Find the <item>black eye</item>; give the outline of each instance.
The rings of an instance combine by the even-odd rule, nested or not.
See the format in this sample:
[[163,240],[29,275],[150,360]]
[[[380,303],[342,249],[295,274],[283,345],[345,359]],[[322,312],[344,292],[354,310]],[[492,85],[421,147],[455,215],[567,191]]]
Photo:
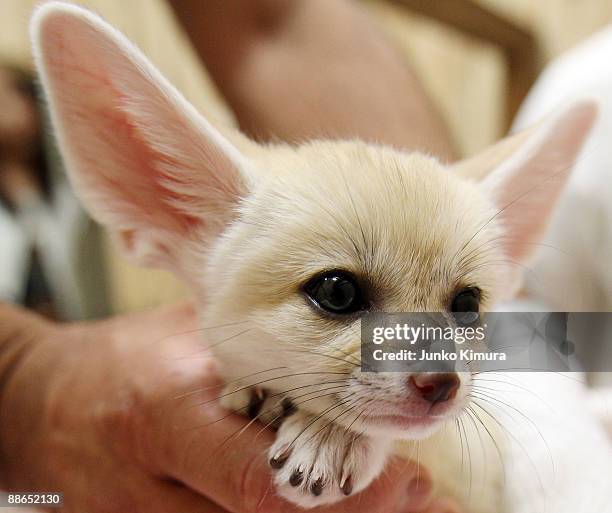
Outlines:
[[331,313],[338,314],[349,314],[362,310],[364,306],[363,296],[355,278],[351,274],[341,271],[331,271],[316,277],[309,281],[304,288],[305,292],[316,305],[325,310]]
[[480,290],[472,287],[461,290],[453,299],[451,309],[457,322],[461,324],[470,324],[478,319],[478,315],[480,303]]

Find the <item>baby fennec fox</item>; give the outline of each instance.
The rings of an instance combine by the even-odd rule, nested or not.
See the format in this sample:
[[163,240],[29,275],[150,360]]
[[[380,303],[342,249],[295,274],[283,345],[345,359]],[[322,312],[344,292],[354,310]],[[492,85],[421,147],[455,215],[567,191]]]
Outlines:
[[[394,374],[360,372],[360,316],[369,310],[443,312],[486,310],[501,299],[510,297],[519,286],[521,268],[540,238],[572,164],[595,117],[595,105],[588,101],[575,103],[537,129],[508,157],[491,165],[491,173],[481,183],[462,177],[431,157],[356,140],[310,142],[300,145],[259,145],[234,130],[213,127],[164,78],[126,38],[91,12],[59,2],[50,2],[37,9],[32,24],[34,51],[57,137],[73,186],[95,219],[107,227],[133,262],[171,269],[191,284],[202,306],[203,325],[217,327],[206,332],[228,385],[221,397],[228,407],[279,427],[268,457],[279,495],[305,507],[334,502],[361,491],[380,474],[396,440],[424,440],[463,414],[475,400],[472,393],[480,377],[467,368],[447,373]],[[466,477],[459,469],[455,433],[421,445],[420,454],[443,489],[465,501]],[[483,490],[471,512],[500,511],[504,492],[499,472],[490,469],[483,474]]]

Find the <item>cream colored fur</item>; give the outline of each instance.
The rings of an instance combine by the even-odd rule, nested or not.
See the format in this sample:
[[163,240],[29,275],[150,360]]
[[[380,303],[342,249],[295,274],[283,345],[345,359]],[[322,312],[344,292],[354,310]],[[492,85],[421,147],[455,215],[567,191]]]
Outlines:
[[[457,287],[476,286],[482,288],[484,310],[512,294],[520,283],[520,263],[527,259],[541,235],[572,163],[594,118],[595,106],[587,101],[572,105],[547,122],[505,159],[496,159],[491,177],[479,183],[450,172],[434,158],[358,141],[314,141],[298,146],[260,146],[235,132],[212,126],[145,60],[144,56],[117,31],[86,10],[60,2],[49,2],[37,10],[31,23],[34,51],[56,133],[72,182],[93,216],[111,230],[133,261],[172,268],[192,285],[202,305],[203,328],[228,385],[223,397],[226,406],[244,412],[254,394],[267,393],[261,419],[268,423],[280,414],[282,398],[290,398],[298,411],[282,421],[270,458],[292,449],[285,465],[274,473],[278,493],[304,507],[343,500],[342,486],[351,478],[353,494],[365,488],[382,470],[396,440],[409,440],[402,451],[426,463],[441,491],[452,494],[474,513],[498,511],[541,512],[543,504],[555,504],[554,512],[576,512],[577,500],[585,500],[584,481],[594,485],[610,470],[609,454],[593,451],[592,438],[603,437],[594,422],[577,423],[572,444],[548,427],[575,422],[575,408],[542,415],[536,392],[546,391],[545,404],[561,395],[564,383],[549,384],[549,377],[476,375],[462,368],[459,394],[426,423],[397,425],[385,420],[393,415],[421,417],[423,405],[411,394],[406,375],[361,373],[359,366],[360,334],[359,319],[327,317],[307,301],[301,287],[322,270],[343,269],[361,277],[371,287],[374,308],[387,311],[446,311]],[[541,426],[521,425],[521,417],[503,405],[511,402]],[[293,487],[288,481],[297,469],[305,471],[302,483]],[[560,482],[548,472],[550,460],[564,475]],[[588,453],[590,468],[574,473]],[[527,455],[532,463],[528,469],[518,467]],[[598,503],[604,498],[599,492],[590,498]],[[574,479],[583,492],[572,493]]]

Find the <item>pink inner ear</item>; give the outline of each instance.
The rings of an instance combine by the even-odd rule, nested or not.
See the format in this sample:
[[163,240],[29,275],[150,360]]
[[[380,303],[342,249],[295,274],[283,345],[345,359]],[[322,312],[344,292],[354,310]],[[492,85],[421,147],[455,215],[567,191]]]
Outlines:
[[[114,86],[108,75],[114,71],[100,54],[101,48],[92,47],[92,38],[80,37],[79,44],[66,44],[64,37],[81,33],[89,28],[69,17],[56,27],[47,25],[44,37],[46,64],[51,98],[57,111],[56,126],[61,131],[60,138],[71,169],[79,170],[71,175],[92,212],[103,223],[139,226],[152,226],[172,232],[183,232],[198,220],[171,206],[180,200],[177,194],[161,184],[157,163],[161,160],[168,161],[170,157],[157,154],[130,120],[123,108],[124,97]],[[159,119],[159,123],[168,123],[169,120]]]
[[505,242],[506,254],[514,260],[524,261],[533,253],[546,230],[550,219],[589,131],[596,117],[597,110],[595,102],[584,101],[573,105],[541,130],[514,155],[504,163],[485,180],[485,185],[491,193],[499,210],[498,217],[506,231]]

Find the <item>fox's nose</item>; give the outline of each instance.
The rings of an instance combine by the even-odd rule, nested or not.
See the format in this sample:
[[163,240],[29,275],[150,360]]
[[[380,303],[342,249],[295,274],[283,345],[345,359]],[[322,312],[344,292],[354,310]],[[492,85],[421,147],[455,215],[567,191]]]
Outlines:
[[408,379],[419,395],[425,400],[433,404],[444,402],[454,398],[456,395],[460,385],[459,376],[455,373],[425,373],[413,375]]

